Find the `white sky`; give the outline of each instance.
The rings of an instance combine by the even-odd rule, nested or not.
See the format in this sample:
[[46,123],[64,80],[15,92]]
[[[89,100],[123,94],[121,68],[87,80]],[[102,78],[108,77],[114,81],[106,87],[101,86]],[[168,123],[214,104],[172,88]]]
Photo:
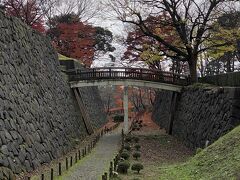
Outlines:
[[[113,34],[114,37],[112,45],[117,49],[114,52],[108,53],[101,55],[98,59],[93,62],[92,67],[113,66],[122,66],[121,63],[121,58],[126,50],[125,46],[123,46],[122,40],[127,37],[127,32],[125,31],[123,23],[121,21],[117,20],[117,16],[114,17],[114,12],[113,12],[105,6],[103,4],[109,0],[90,0],[88,1],[92,4],[89,7],[87,4],[87,9],[86,13],[83,14],[82,21],[84,21],[89,18],[88,14],[89,15],[91,16],[92,12],[95,12],[95,8],[100,7],[95,17],[94,18],[90,18],[87,22],[95,26],[99,26],[110,30]],[[76,1],[74,0],[60,0],[59,2],[61,6],[60,7],[61,11],[65,12],[68,8],[67,4],[72,4]],[[114,55],[112,56],[116,57],[116,61],[112,62],[110,56],[109,58],[109,54]],[[74,10],[77,11],[77,9]]]
[[[109,14],[113,15],[113,13],[109,12],[110,11],[103,8],[102,10],[96,18],[90,19],[89,22],[93,24],[95,26],[100,26],[104,28],[106,28],[112,32],[114,37],[112,45],[117,49],[113,52],[103,55],[93,62],[92,67],[112,66],[123,66],[123,64],[121,60],[121,58],[126,50],[126,47],[123,45],[122,40],[127,37],[127,31],[126,31],[123,23],[119,20],[117,20],[116,16],[114,17],[115,16],[110,17]],[[114,61],[113,63],[109,57],[109,54],[112,54],[116,59],[115,63]],[[108,13],[105,12],[108,11]]]
[[[126,50],[126,48],[122,43],[121,41],[118,41],[118,39],[125,38],[127,37],[127,33],[126,29],[130,29],[128,27],[126,28],[122,22],[118,20],[117,21],[117,17],[114,17],[114,12],[111,12],[111,10],[105,6],[106,7],[101,8],[99,11],[98,15],[94,18],[87,21],[91,23],[95,26],[100,26],[106,28],[112,32],[114,36],[113,46],[116,48],[116,51],[112,53],[111,54],[116,57],[116,61],[115,63],[111,62],[111,59],[109,58],[109,54],[106,54],[101,57],[97,60],[94,61],[93,65],[94,67],[101,66],[122,66],[121,58]],[[96,0],[91,6],[95,6],[99,3],[104,2],[102,3],[109,1],[107,0]]]

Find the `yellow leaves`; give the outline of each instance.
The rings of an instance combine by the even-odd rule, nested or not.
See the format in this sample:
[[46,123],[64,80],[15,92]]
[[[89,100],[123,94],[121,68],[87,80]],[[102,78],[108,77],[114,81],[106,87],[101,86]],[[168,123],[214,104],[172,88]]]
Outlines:
[[214,47],[207,52],[209,56],[215,59],[220,57],[224,55],[225,52],[231,52],[236,51],[237,45],[237,40],[239,40],[240,38],[240,30],[239,28],[235,28],[227,29],[220,26],[216,24],[214,27],[214,32],[213,30],[212,35],[209,40],[205,43],[206,47]]
[[161,28],[156,28],[155,30],[154,28],[154,32],[156,35],[160,35],[162,32]]
[[144,51],[149,49],[150,47],[151,46],[147,44],[143,44],[143,49]]
[[190,43],[186,44],[187,49],[188,48],[191,48],[192,47],[191,43]]
[[213,38],[216,42],[218,41],[222,42],[226,42],[231,43],[236,42],[237,38],[239,38],[240,37],[240,33],[239,29],[233,28],[235,29],[221,29],[217,32],[214,34],[212,35],[214,35]]
[[140,58],[148,64],[153,64],[154,62],[158,62],[162,60],[163,58],[160,54],[160,52],[153,52],[153,51],[149,49],[144,51],[143,51],[140,56]]

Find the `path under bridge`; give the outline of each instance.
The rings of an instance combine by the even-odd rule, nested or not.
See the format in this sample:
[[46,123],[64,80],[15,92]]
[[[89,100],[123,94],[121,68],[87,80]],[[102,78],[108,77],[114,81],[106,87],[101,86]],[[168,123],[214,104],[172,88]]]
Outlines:
[[[127,132],[128,130],[128,86],[147,87],[171,91],[176,92],[181,92],[182,87],[190,84],[190,78],[186,75],[163,71],[151,69],[137,68],[110,67],[104,67],[100,68],[78,69],[68,70],[67,73],[69,77],[70,85],[73,90],[80,106],[83,110],[83,104],[80,99],[79,92],[78,88],[84,87],[95,86],[107,86],[120,85],[124,86],[124,131]],[[86,120],[85,124],[90,133],[92,132],[91,128],[87,126],[89,126],[88,120]],[[176,97],[175,94],[172,98],[173,101],[176,101]]]

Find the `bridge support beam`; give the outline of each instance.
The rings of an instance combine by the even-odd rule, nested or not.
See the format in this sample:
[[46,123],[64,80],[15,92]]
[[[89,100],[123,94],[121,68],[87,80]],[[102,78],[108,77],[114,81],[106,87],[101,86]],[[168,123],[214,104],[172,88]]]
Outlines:
[[177,101],[179,93],[175,92],[172,92],[171,105],[170,110],[170,114],[168,127],[167,132],[169,135],[172,135],[173,124],[174,120],[174,116],[176,111],[177,105]]
[[123,102],[124,106],[124,132],[127,133],[128,133],[128,126],[129,128],[128,121],[128,86],[124,86],[124,99],[123,97],[124,104]]
[[94,131],[90,122],[90,118],[86,111],[86,108],[82,100],[81,95],[81,94],[78,88],[74,88],[73,90],[79,106],[81,114],[82,114],[82,118],[85,125],[87,131],[89,135],[93,134],[94,132]]

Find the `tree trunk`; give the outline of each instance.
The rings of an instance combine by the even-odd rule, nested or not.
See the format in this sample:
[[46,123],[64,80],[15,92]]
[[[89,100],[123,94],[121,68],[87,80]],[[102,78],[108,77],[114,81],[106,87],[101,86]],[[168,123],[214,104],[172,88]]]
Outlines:
[[227,72],[231,72],[231,60],[229,59],[227,59],[227,66],[226,64],[227,68]]
[[110,110],[110,103],[111,99],[109,94],[108,96],[107,105],[107,114],[109,114]]
[[[154,105],[154,101],[155,97],[156,96],[155,91],[150,90],[150,102],[152,106]],[[153,96],[154,96],[154,97],[153,98]]]
[[195,83],[198,82],[197,71],[197,57],[192,58],[188,63],[189,65],[190,75],[190,79],[191,83]]

